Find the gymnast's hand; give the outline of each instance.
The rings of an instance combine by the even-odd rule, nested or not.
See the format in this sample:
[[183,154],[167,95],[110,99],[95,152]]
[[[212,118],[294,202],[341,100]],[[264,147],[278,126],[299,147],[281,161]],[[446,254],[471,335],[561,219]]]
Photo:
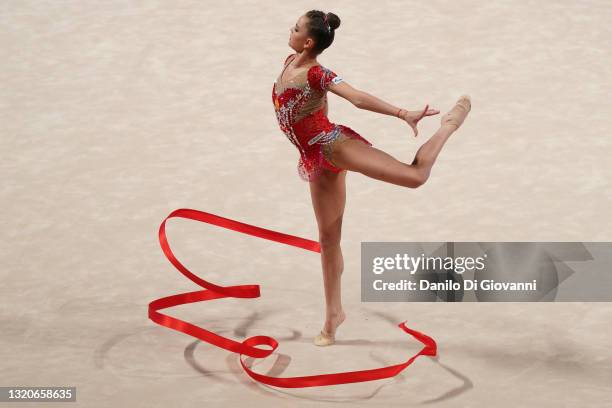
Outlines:
[[413,129],[415,138],[418,134],[417,123],[424,117],[438,114],[441,111],[433,109],[429,109],[429,105],[426,105],[423,111],[414,111],[402,110],[400,113],[400,117],[407,122],[409,126]]

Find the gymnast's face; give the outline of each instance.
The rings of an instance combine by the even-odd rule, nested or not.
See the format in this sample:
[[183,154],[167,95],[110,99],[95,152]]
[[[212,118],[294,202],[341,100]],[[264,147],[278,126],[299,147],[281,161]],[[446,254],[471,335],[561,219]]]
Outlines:
[[301,52],[306,49],[310,49],[314,46],[314,42],[312,38],[308,36],[306,25],[308,18],[303,14],[298,20],[295,25],[291,27],[290,32],[290,36],[289,40],[288,45],[297,52]]

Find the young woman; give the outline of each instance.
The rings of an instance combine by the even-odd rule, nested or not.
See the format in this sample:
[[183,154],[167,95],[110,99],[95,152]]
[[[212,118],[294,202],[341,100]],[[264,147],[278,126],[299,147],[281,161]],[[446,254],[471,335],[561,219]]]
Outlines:
[[323,346],[334,344],[336,328],[344,321],[345,315],[341,302],[340,280],[343,269],[343,258],[340,246],[341,230],[346,193],[345,186],[346,170],[358,172],[375,179],[415,189],[427,181],[436,158],[450,135],[460,127],[471,108],[470,96],[461,96],[453,108],[441,118],[441,126],[428,141],[421,146],[411,164],[404,163],[376,148],[367,140],[347,126],[331,123],[327,117],[327,90],[346,99],[358,108],[399,117],[411,127],[415,137],[418,135],[417,124],[423,117],[438,114],[438,110],[428,109],[428,105],[421,111],[412,111],[399,108],[363,91],[355,89],[335,73],[317,62],[316,57],[333,42],[335,30],[340,26],[340,20],[336,14],[312,10],[300,17],[290,31],[289,46],[297,52],[286,57],[283,69],[272,88],[272,98],[280,128],[299,151],[298,173],[302,179],[309,182],[312,201],[318,226],[326,305],[326,316],[323,328],[314,340],[315,345]]

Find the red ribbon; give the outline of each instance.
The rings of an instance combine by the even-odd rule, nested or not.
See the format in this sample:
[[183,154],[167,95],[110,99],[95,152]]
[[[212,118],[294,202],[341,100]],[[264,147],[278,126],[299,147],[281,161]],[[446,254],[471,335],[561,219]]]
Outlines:
[[[240,343],[185,321],[157,312],[159,310],[184,304],[229,297],[242,298],[256,298],[260,296],[259,285],[218,286],[196,276],[178,261],[171,250],[166,237],[165,226],[167,220],[174,217],[186,218],[211,224],[243,233],[320,253],[320,247],[318,242],[258,227],[208,213],[191,209],[176,209],[162,223],[159,230],[159,239],[163,252],[170,262],[185,276],[206,290],[197,291],[169,296],[152,301],[149,305],[148,317],[157,324],[179,331],[229,351],[240,354],[240,361],[243,368],[249,376],[260,382],[277,387],[296,388],[333,385],[377,380],[391,377],[400,373],[420,355],[436,356],[437,348],[435,341],[426,335],[405,326],[405,321],[397,325],[426,346],[404,363],[386,367],[357,371],[297,377],[274,377],[258,374],[245,365],[241,355],[245,355],[255,358],[265,358],[276,350],[278,343],[274,338],[267,336],[251,336]],[[268,345],[271,349],[259,349],[257,345]]]

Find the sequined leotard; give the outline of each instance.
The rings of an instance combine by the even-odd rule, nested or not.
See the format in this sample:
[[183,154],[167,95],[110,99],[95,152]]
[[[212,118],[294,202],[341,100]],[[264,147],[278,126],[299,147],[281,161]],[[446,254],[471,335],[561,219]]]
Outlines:
[[326,93],[330,84],[335,84],[341,82],[342,78],[329,69],[320,65],[311,66],[306,72],[301,72],[286,85],[279,83],[286,68],[297,54],[291,54],[286,58],[283,70],[273,85],[272,96],[276,115],[280,128],[287,137],[296,147],[300,154],[297,168],[299,176],[305,181],[315,181],[325,168],[337,173],[342,170],[331,161],[330,153],[333,144],[349,138],[358,139],[372,147],[372,144],[353,130],[346,126],[332,123],[328,119],[326,113],[327,98]]

